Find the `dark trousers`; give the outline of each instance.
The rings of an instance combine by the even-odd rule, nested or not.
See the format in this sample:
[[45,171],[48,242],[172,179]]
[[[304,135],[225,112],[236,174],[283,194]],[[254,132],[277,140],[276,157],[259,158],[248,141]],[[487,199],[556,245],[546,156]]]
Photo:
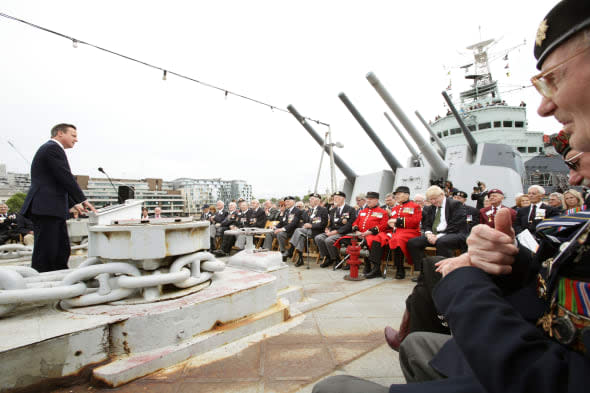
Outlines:
[[34,231],[34,246],[32,258],[32,267],[40,272],[54,271],[68,268],[67,263],[71,252],[69,239],[66,222],[63,218],[51,216],[32,215],[32,219]]
[[450,334],[449,328],[445,326],[439,317],[432,296],[434,288],[438,282],[442,279],[442,275],[436,271],[435,263],[445,258],[436,256],[438,257],[428,257],[423,260],[423,269],[421,278],[411,293],[406,300],[406,308],[410,316],[410,321],[409,332],[415,332],[420,331],[446,334]]
[[221,250],[228,254],[230,253],[232,248],[235,243],[236,239],[236,236],[227,234],[224,234],[223,237],[221,248]]
[[423,250],[427,247],[436,247],[436,255],[439,256],[450,257],[454,256],[454,249],[464,249],[466,238],[464,234],[447,234],[437,239],[437,240],[435,245],[430,244],[425,236],[416,237],[409,240],[408,243],[408,249],[413,261],[415,270],[422,271],[422,263],[425,254]]

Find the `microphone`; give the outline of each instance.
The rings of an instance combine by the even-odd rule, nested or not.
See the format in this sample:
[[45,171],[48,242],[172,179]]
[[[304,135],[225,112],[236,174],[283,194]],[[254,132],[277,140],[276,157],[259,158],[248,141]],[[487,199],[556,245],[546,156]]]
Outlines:
[[119,205],[120,204],[122,204],[121,197],[119,194],[118,189],[116,188],[108,174],[106,173],[102,167],[99,167],[98,170],[100,172],[106,175],[106,176],[116,193]]

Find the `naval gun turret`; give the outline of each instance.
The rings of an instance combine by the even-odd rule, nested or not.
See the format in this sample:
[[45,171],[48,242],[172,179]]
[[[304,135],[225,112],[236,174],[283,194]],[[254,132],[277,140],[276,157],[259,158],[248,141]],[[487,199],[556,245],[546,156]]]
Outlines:
[[487,186],[502,189],[506,197],[505,205],[513,205],[516,193],[522,192],[522,177],[525,173],[522,158],[510,145],[487,143],[477,144],[469,130],[463,131],[467,139],[467,144],[454,146],[446,146],[444,161],[434,147],[426,141],[378,79],[374,73],[368,73],[367,79],[395,115],[414,141],[421,152],[421,156],[424,166],[409,168],[399,168],[395,176],[394,188],[403,185],[409,187],[412,193],[424,193],[431,184],[443,180],[450,180],[456,188],[467,192],[471,191],[478,181],[483,181]]

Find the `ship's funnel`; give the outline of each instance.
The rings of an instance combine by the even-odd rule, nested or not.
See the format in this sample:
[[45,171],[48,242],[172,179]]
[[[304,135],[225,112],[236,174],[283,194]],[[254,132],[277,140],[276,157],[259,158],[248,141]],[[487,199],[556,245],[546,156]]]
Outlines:
[[[308,132],[319,145],[324,147],[326,153],[330,154],[330,150],[328,146],[324,146],[324,141],[308,122],[307,122],[291,104],[286,107],[297,120]],[[334,161],[336,165],[344,175],[353,186],[357,177],[355,172],[335,153],[333,153]]]
[[406,145],[412,156],[413,160],[418,160],[419,158],[419,154],[415,149],[408,139],[405,136],[402,132],[397,126],[391,118],[388,113],[384,112],[384,114],[387,119],[392,126],[398,134],[404,143]]
[[474,138],[472,134],[466,126],[447,93],[443,90],[442,94],[449,107],[462,130],[468,143],[468,145],[474,157],[477,153],[477,143]]
[[438,146],[439,147],[441,154],[441,158],[442,156],[443,160],[446,154],[446,147],[438,137],[427,122],[424,119],[418,111],[416,109],[415,113],[419,120],[420,120],[427,130]]
[[388,106],[396,116],[400,122],[408,132],[430,165],[434,176],[440,178],[446,178],[448,173],[448,166],[441,158],[435,150],[423,137],[381,83],[373,72],[369,72],[366,77],[367,79]]
[[338,96],[344,104],[364,130],[379,150],[394,173],[395,173],[398,168],[403,167],[370,126],[344,93],[340,93]]

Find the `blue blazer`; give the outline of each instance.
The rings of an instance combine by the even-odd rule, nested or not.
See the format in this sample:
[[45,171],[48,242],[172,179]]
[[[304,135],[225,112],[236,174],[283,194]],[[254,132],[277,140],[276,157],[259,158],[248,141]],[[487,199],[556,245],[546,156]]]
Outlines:
[[39,148],[34,157],[31,167],[31,185],[20,213],[26,217],[33,215],[40,215],[53,216],[65,219],[69,218],[69,208],[87,199],[78,184],[70,169],[65,152],[58,144],[52,141],[48,141]]

